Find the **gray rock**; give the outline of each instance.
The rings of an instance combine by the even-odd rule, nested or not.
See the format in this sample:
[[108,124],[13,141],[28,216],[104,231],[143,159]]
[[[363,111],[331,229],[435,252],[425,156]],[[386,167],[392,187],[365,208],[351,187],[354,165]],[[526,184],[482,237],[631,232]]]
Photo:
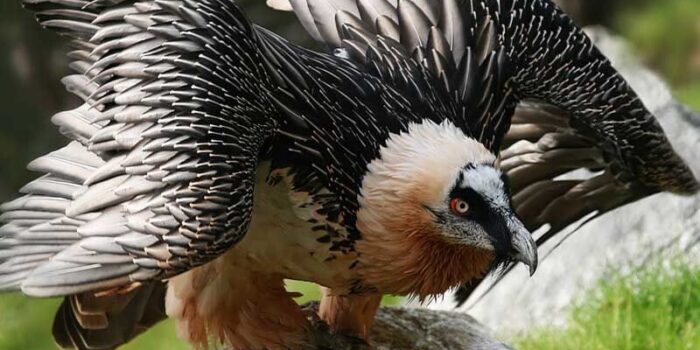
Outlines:
[[504,344],[491,338],[488,331],[473,318],[463,313],[449,312],[445,311],[439,312],[417,308],[384,308],[378,314],[374,324],[371,337],[374,350],[503,350],[512,349]]
[[[536,274],[530,279],[524,268],[518,267],[490,292],[479,299],[490,283],[483,284],[462,310],[469,313],[487,326],[501,334],[511,334],[526,331],[535,327],[564,325],[572,303],[586,291],[605,278],[611,268],[632,269],[657,256],[685,255],[691,261],[700,261],[700,196],[683,197],[665,193],[652,196],[614,211],[585,225],[565,241],[551,242],[540,250],[541,264]],[[696,175],[700,173],[700,116],[674,100],[667,85],[655,74],[638,63],[621,40],[597,27],[587,30],[602,51],[606,54],[639,94],[646,105],[658,118],[678,153],[688,162]],[[447,296],[444,301],[432,306],[436,308],[450,309],[455,306]],[[565,232],[558,237],[566,237]],[[551,249],[560,244],[556,250]]]
[[358,339],[332,335],[328,331],[327,327],[316,315],[317,303],[311,303],[304,307],[314,326],[313,343],[308,350],[448,350],[512,350],[512,348],[492,338],[487,330],[471,317],[463,313],[431,310],[419,308],[401,308],[385,307],[380,309],[376,316],[370,334],[371,346]]

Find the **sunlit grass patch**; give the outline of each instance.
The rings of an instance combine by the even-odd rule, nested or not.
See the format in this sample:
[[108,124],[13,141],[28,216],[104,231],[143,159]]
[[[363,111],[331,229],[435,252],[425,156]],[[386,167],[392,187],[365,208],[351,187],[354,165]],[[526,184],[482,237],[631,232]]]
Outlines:
[[540,329],[514,341],[516,348],[523,350],[575,350],[654,350],[658,349],[693,350],[700,349],[700,268],[690,266],[678,260],[671,262],[659,262],[627,274],[615,273],[582,301],[573,308],[567,328],[563,330],[549,329]]

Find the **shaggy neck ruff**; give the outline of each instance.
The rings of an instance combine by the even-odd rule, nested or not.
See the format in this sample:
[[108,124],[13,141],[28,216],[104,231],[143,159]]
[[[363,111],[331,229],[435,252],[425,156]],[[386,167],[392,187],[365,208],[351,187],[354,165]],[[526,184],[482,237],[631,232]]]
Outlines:
[[380,157],[372,162],[363,181],[357,224],[363,238],[357,246],[360,257],[358,271],[364,284],[384,293],[415,295],[422,299],[445,292],[449,288],[483,275],[488,269],[494,259],[493,252],[475,247],[449,242],[442,233],[432,214],[426,207],[436,208],[443,205],[461,169],[468,164],[493,164],[496,158],[478,142],[466,136],[459,128],[448,122],[440,124],[427,121],[421,124],[411,124],[407,132],[393,135],[380,152]]

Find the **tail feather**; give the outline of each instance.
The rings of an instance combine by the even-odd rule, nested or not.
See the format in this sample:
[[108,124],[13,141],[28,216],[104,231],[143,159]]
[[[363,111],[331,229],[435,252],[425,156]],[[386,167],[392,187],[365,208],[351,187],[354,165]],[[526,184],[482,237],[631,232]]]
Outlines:
[[53,327],[53,336],[58,345],[64,348],[82,350],[108,350],[115,349],[134,338],[166,317],[164,305],[166,286],[162,281],[144,284],[131,292],[124,294],[104,296],[97,296],[92,293],[83,293],[65,298],[55,317]]

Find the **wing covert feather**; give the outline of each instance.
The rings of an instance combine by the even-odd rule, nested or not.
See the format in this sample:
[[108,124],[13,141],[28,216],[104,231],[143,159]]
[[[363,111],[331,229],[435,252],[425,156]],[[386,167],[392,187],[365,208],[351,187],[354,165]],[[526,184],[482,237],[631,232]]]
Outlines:
[[215,258],[245,235],[252,210],[254,175],[259,151],[275,127],[274,113],[265,97],[267,79],[257,47],[255,31],[236,4],[229,1],[140,1],[27,0],[24,5],[35,12],[41,25],[73,38],[73,74],[62,80],[67,89],[83,99],[83,106],[56,114],[52,120],[72,142],[65,148],[30,163],[30,169],[48,174],[22,189],[26,196],[3,206],[0,234],[0,289],[21,289],[28,294],[38,296],[66,295],[167,278]]

